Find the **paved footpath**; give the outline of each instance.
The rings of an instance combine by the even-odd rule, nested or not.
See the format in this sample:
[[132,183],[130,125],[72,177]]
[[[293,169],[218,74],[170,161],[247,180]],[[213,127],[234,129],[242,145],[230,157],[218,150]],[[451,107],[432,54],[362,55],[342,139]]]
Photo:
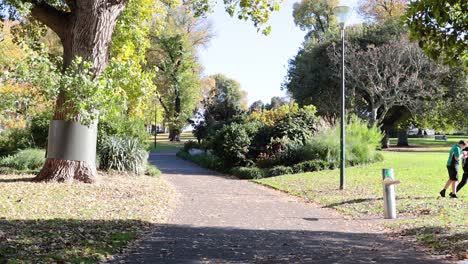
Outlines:
[[400,240],[393,240],[372,230],[369,223],[377,220],[346,220],[337,212],[304,202],[291,196],[247,181],[221,176],[176,157],[174,152],[151,153],[150,160],[162,170],[164,176],[176,189],[180,194],[180,202],[168,224],[158,226],[155,232],[126,257],[117,262],[124,263],[316,263],[405,263],[415,264],[448,263],[442,260],[433,258],[421,252],[416,252],[413,247]]

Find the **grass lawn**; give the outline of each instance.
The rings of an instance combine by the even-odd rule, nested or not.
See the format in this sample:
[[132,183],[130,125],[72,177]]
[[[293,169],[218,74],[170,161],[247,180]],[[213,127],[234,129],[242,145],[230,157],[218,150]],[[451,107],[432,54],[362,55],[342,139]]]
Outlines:
[[381,168],[394,168],[396,179],[401,180],[401,184],[396,187],[397,201],[397,210],[399,214],[399,220],[383,222],[388,226],[394,229],[398,235],[414,235],[420,240],[433,247],[437,252],[444,253],[450,252],[460,259],[467,258],[468,246],[468,189],[468,185],[459,193],[460,199],[441,198],[438,193],[445,183],[448,177],[445,165],[448,150],[445,146],[446,152],[383,152],[385,161],[367,166],[348,168],[346,176],[346,190],[339,191],[339,170],[325,171],[281,176],[257,180],[254,181],[321,204],[326,207],[333,208],[355,217],[383,216],[383,210]]
[[132,176],[117,174],[106,174],[98,184],[85,184],[79,183],[71,185],[52,183],[35,183],[28,181],[34,176],[0,175],[0,263],[93,263],[104,260],[117,252],[151,226],[164,221],[172,205],[173,190],[160,177]]
[[168,136],[169,136],[167,133],[163,134],[159,134],[157,135],[156,144],[156,149],[154,146],[154,136],[150,137],[147,142],[151,145],[149,145],[149,150],[152,151],[156,151],[175,150],[179,150],[183,147],[184,143],[190,140],[196,140],[191,132],[185,132],[181,134],[180,138],[181,142],[170,142]]
[[[440,148],[449,147],[455,144],[461,140],[468,140],[468,135],[448,135],[446,141],[440,140],[436,140],[433,138],[409,138],[408,141],[409,145],[413,147],[436,148]],[[392,146],[396,146],[398,139],[396,138],[391,138],[390,141],[390,145]]]

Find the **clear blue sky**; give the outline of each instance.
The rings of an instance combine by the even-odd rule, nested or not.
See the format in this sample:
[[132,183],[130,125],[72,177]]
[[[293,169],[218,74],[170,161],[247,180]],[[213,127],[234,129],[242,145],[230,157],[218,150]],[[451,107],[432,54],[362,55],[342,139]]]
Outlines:
[[[273,14],[270,20],[272,31],[270,35],[265,36],[256,30],[250,21],[242,21],[231,17],[224,11],[222,3],[217,5],[214,12],[209,18],[213,24],[214,31],[216,35],[207,48],[200,49],[199,56],[204,69],[205,76],[217,73],[221,73],[240,82],[243,90],[247,91],[249,103],[258,100],[269,103],[271,96],[285,96],[285,92],[280,89],[287,71],[288,60],[292,58],[298,51],[303,41],[305,33],[295,26],[292,15],[292,6],[298,0],[285,0],[281,7],[280,11]],[[354,5],[356,0],[347,1]]]

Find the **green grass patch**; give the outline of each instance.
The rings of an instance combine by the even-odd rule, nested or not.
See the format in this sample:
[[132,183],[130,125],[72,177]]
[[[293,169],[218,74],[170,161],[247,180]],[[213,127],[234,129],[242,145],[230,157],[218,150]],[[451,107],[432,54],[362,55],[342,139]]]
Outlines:
[[180,138],[180,142],[173,142],[169,141],[169,136],[166,132],[166,134],[158,134],[156,140],[156,146],[155,148],[154,141],[154,136],[151,136],[147,141],[149,145],[149,149],[147,150],[154,151],[163,151],[172,150],[176,151],[182,149],[184,145],[184,143],[190,140],[196,140],[192,133],[190,132],[185,132],[181,134]]
[[[410,146],[419,147],[449,147],[453,145],[461,140],[468,140],[468,135],[447,135],[447,141],[440,140],[436,140],[433,138],[410,138],[409,137],[408,142]],[[392,146],[396,146],[399,139],[395,138],[391,138],[390,141],[390,145]]]
[[0,263],[94,263],[106,260],[110,256],[120,251],[129,241],[133,240],[150,227],[165,220],[172,203],[170,198],[173,194],[173,190],[159,177],[136,176],[117,174],[105,174],[97,184],[89,184],[77,183],[70,185],[54,183],[34,183],[30,181],[34,176],[0,175]]
[[147,163],[146,168],[145,175],[155,177],[159,177],[162,173],[157,167],[149,163]]
[[[468,231],[468,207],[466,203],[468,195],[468,186],[459,193],[460,199],[440,198],[438,194],[448,178],[445,165],[448,154],[440,152],[383,152],[385,160],[371,165],[348,168],[346,172],[346,190],[339,191],[339,169],[332,170],[281,176],[256,180],[256,182],[281,190],[306,199],[318,202],[326,207],[336,209],[354,217],[377,216],[383,216],[382,183],[381,168],[394,168],[396,179],[401,180],[401,184],[396,187],[397,201],[397,209],[400,219],[391,223],[391,227],[400,230],[402,234],[414,235],[422,241],[431,245],[439,251],[447,250],[457,254],[468,251],[467,235]],[[429,244],[429,234],[431,239]]]

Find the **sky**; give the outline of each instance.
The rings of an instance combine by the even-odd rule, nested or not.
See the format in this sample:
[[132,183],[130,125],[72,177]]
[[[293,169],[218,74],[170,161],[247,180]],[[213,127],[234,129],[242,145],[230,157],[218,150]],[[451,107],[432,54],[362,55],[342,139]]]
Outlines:
[[[247,91],[249,104],[260,99],[265,103],[269,102],[272,96],[286,96],[285,92],[280,89],[287,72],[288,60],[296,55],[304,39],[306,33],[295,26],[292,15],[292,5],[299,0],[285,0],[279,12],[273,13],[269,22],[272,28],[271,34],[265,36],[255,28],[250,21],[241,21],[235,18],[231,18],[224,10],[222,4],[218,3],[213,14],[209,18],[213,24],[215,36],[208,47],[199,49],[199,57],[204,69],[204,76],[221,73],[240,82],[242,89]],[[348,0],[348,4],[355,6],[357,0]],[[354,23],[358,14],[353,14]]]

